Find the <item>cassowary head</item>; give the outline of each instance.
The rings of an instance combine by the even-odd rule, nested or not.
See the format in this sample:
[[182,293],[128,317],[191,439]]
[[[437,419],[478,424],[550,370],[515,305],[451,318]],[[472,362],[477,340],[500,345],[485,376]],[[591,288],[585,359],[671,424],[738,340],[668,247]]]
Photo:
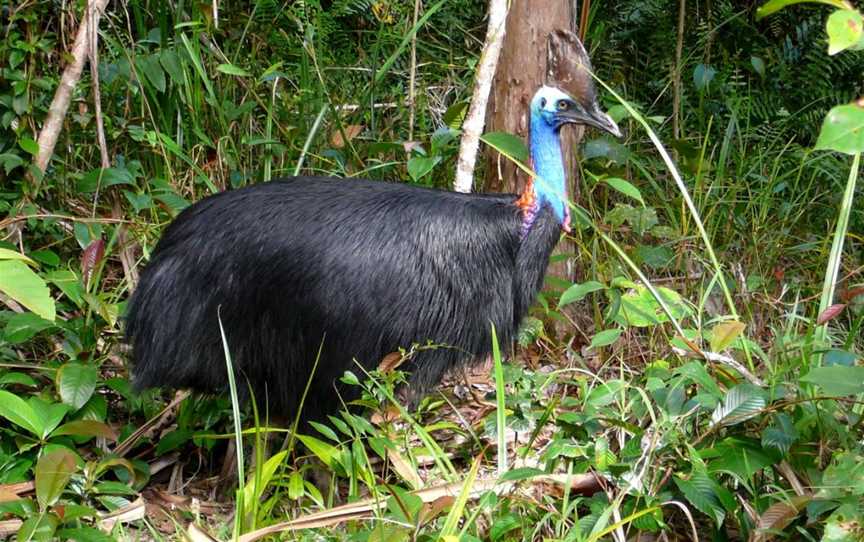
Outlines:
[[573,97],[556,87],[544,86],[537,91],[532,100],[530,108],[532,117],[545,122],[550,128],[557,130],[565,124],[577,124],[591,126],[608,132],[616,137],[620,137],[621,133],[616,123],[604,112],[600,108],[596,99],[592,96],[590,100],[580,100]]
[[547,43],[547,68],[546,83],[535,94],[530,103],[530,149],[533,166],[538,176],[536,182],[529,183],[518,204],[523,211],[523,236],[529,231],[539,210],[546,206],[551,207],[564,231],[569,231],[569,213],[567,207],[567,184],[559,131],[564,124],[574,124],[592,126],[620,138],[621,133],[616,123],[601,109],[597,99],[590,61],[584,47],[575,35],[566,31],[556,31],[549,35]]

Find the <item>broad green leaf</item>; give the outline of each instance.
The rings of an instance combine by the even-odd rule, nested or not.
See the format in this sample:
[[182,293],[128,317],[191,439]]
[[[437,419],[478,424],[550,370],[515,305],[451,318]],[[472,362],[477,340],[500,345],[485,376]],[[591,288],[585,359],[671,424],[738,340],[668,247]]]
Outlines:
[[720,388],[713,378],[708,373],[703,363],[696,361],[691,361],[680,367],[675,370],[675,374],[683,376],[698,384],[703,389],[711,395],[718,398],[723,396]]
[[703,513],[711,518],[720,526],[725,518],[725,511],[714,489],[715,484],[705,473],[694,473],[689,481],[674,476],[675,484],[693,506]]
[[106,424],[102,422],[94,420],[74,420],[59,427],[51,433],[52,437],[64,435],[95,437],[102,437],[111,441],[116,441],[117,437],[116,431]]
[[28,374],[20,372],[8,372],[0,376],[0,386],[16,385],[34,388],[38,386],[39,382],[34,378]]
[[712,416],[712,425],[732,426],[759,415],[766,405],[763,391],[759,388],[750,384],[741,384],[729,390],[721,404],[715,410]]
[[588,294],[606,288],[602,283],[595,281],[587,281],[587,282],[570,286],[561,296],[559,300],[558,307],[559,308],[581,300]]
[[627,387],[627,384],[621,380],[617,379],[608,381],[595,387],[588,395],[584,403],[593,408],[606,406],[621,398],[621,390]]
[[35,262],[26,256],[16,251],[4,248],[0,248],[0,260],[19,260],[27,263],[30,265],[35,265]]
[[56,540],[55,534],[59,523],[59,519],[54,513],[45,513],[43,514],[35,514],[25,520],[16,534],[17,534],[17,540],[32,542],[46,542]]
[[815,146],[816,150],[832,150],[851,155],[864,152],[864,101],[859,100],[857,103],[835,106],[830,110],[823,123]]
[[775,416],[774,424],[764,429],[762,433],[761,444],[763,448],[772,448],[778,450],[781,454],[786,454],[794,443],[798,440],[799,434],[792,418],[787,413],[780,413]]
[[[79,527],[58,529],[56,534],[59,539],[80,542],[112,542],[117,541],[115,537],[111,536],[96,528],[87,526],[81,526]],[[70,523],[67,519],[67,515],[64,514],[64,524]]]
[[0,290],[14,300],[20,303],[38,315],[47,320],[53,322],[55,318],[55,303],[44,280],[33,271],[24,263],[18,260],[1,260],[0,265]]
[[225,74],[243,77],[248,77],[252,75],[249,72],[235,65],[231,64],[220,64],[216,69],[220,72]]
[[716,74],[716,69],[699,63],[694,70],[693,78],[695,87],[700,91],[706,89],[714,78]]
[[826,22],[826,30],[829,41],[829,47],[828,54],[832,55],[855,46],[861,40],[864,35],[864,20],[858,11],[850,9],[836,11],[830,15]]
[[62,421],[65,416],[69,411],[69,406],[63,403],[49,402],[35,395],[28,398],[27,403],[31,410],[38,416],[41,431],[40,438],[47,438],[50,434]]
[[92,193],[110,186],[119,185],[135,185],[135,177],[132,172],[125,168],[117,167],[110,167],[108,168],[97,168],[90,171],[80,180],[77,186],[78,191],[85,193]]
[[799,380],[819,386],[827,395],[838,396],[856,395],[860,393],[864,393],[864,367],[860,366],[852,366],[832,365],[834,366],[817,367],[810,369],[808,373]]
[[159,61],[164,70],[168,73],[169,77],[176,83],[182,82],[184,78],[182,69],[180,56],[172,49],[166,49],[161,51],[159,57]]
[[59,269],[44,274],[44,279],[58,288],[78,307],[83,308],[85,291],[80,277],[74,272],[68,269]]
[[16,313],[9,317],[4,330],[5,336],[5,340],[12,344],[20,344],[28,340],[43,330],[54,327],[54,323],[44,319],[33,313],[26,312],[24,313]]
[[513,158],[523,163],[527,163],[529,154],[526,145],[522,139],[512,134],[503,132],[491,132],[485,134],[480,138],[483,142],[492,147],[499,152],[510,158]]
[[296,500],[300,499],[304,494],[304,484],[303,475],[297,470],[293,470],[288,480],[288,495],[289,499]]
[[609,345],[615,342],[619,338],[622,333],[622,329],[615,328],[601,331],[592,338],[589,348],[597,348]]
[[41,438],[43,433],[43,426],[42,421],[38,413],[25,401],[16,395],[4,390],[0,390],[0,416],[20,427]]
[[256,469],[254,476],[251,476],[244,489],[244,495],[243,502],[246,509],[244,513],[248,514],[252,512],[253,506],[256,502],[260,501],[263,494],[268,489],[277,470],[283,463],[288,452],[287,450],[283,450],[267,460],[262,467]]
[[194,434],[192,430],[188,429],[177,429],[169,432],[160,438],[156,450],[156,455],[159,456],[179,448],[191,440]]
[[742,322],[732,320],[719,323],[713,328],[710,343],[712,352],[720,352],[728,348],[737,337],[743,332],[746,327]]
[[[523,529],[528,518],[512,513],[496,516],[495,520],[490,527],[489,532],[489,540],[492,542],[497,542],[500,540],[504,540],[507,534],[517,529]],[[462,540],[457,537],[456,540]]]
[[307,435],[297,435],[298,439],[317,457],[331,469],[337,464],[339,453],[340,455],[339,449],[323,441]]
[[714,445],[708,452],[701,454],[707,459],[711,457],[715,458],[709,462],[708,469],[710,473],[723,472],[728,472],[743,481],[751,480],[755,474],[779,462],[782,457],[776,450],[765,450],[757,440],[735,437],[729,437]]
[[847,9],[852,6],[843,0],[770,0],[757,9],[756,14],[756,20],[766,17],[786,7],[797,4],[806,3],[814,3],[830,5],[840,9]]
[[[647,288],[638,284],[634,289],[621,296],[621,310],[613,319],[623,326],[648,327],[668,321],[668,317],[660,305]],[[657,291],[669,308],[675,318],[679,320],[691,312],[679,294],[673,290],[663,287],[658,287]]]
[[18,141],[20,147],[26,152],[34,156],[38,155],[39,151],[39,146],[37,142],[30,138],[24,137]]
[[26,163],[24,159],[17,154],[9,153],[0,153],[0,165],[3,169],[7,177],[11,171],[17,167],[24,165]]
[[615,177],[613,177],[602,180],[612,188],[619,192],[640,202],[644,207],[645,203],[639,189],[629,182],[623,179]]
[[58,448],[40,457],[35,469],[35,488],[37,500],[43,511],[58,501],[76,468],[76,458],[72,452],[64,448]]
[[94,366],[75,363],[66,363],[58,370],[55,378],[58,391],[62,401],[76,410],[80,409],[90,398],[95,390],[97,379],[97,370]]
[[760,57],[756,56],[751,56],[751,64],[756,72],[762,77],[766,76],[765,75],[765,64],[764,60]]
[[432,171],[436,164],[440,163],[441,157],[439,156],[432,157],[420,156],[413,156],[408,160],[407,167],[408,172],[414,182],[418,182],[423,177]]
[[147,81],[159,92],[164,92],[166,88],[166,84],[165,73],[161,66],[157,54],[139,57],[136,64],[139,70],[143,71]]

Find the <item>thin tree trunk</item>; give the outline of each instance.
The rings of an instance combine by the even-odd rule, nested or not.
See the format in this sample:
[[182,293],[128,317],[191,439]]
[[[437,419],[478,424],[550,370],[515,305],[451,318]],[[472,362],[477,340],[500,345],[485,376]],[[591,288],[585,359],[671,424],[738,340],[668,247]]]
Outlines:
[[473,183],[473,176],[479,144],[479,139],[483,132],[490,92],[505,34],[507,14],[507,0],[490,0],[487,32],[477,71],[471,104],[462,128],[463,135],[461,140],[454,187],[454,191],[466,193],[471,191]]
[[[41,173],[45,172],[57,142],[71,100],[72,92],[80,79],[89,51],[89,33],[90,13],[94,13],[94,23],[98,25],[98,15],[104,10],[109,0],[90,0],[84,15],[81,20],[76,38],[71,51],[72,61],[66,67],[62,75],[38,139],[39,152],[34,164]],[[41,180],[36,179],[33,184],[34,196],[38,191]]]

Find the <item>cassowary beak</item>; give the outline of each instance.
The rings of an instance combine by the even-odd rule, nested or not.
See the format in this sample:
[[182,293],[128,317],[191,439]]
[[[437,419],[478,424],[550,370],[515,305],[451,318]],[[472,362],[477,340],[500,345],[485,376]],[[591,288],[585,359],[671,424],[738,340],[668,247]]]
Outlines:
[[559,117],[566,122],[587,125],[604,131],[616,137],[622,137],[622,134],[616,122],[606,113],[595,106],[589,110],[579,110],[579,108],[575,108],[569,111],[559,112]]

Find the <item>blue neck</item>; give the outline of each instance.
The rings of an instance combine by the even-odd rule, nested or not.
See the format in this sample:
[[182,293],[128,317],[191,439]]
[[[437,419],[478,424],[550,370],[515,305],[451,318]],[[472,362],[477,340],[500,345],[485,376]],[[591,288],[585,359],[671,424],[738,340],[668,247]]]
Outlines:
[[530,124],[530,151],[534,169],[540,178],[536,179],[533,185],[536,197],[537,212],[545,205],[550,206],[558,219],[560,224],[564,225],[569,215],[566,205],[562,198],[566,198],[567,190],[567,183],[561,146],[559,130],[548,124],[539,113],[532,113]]

